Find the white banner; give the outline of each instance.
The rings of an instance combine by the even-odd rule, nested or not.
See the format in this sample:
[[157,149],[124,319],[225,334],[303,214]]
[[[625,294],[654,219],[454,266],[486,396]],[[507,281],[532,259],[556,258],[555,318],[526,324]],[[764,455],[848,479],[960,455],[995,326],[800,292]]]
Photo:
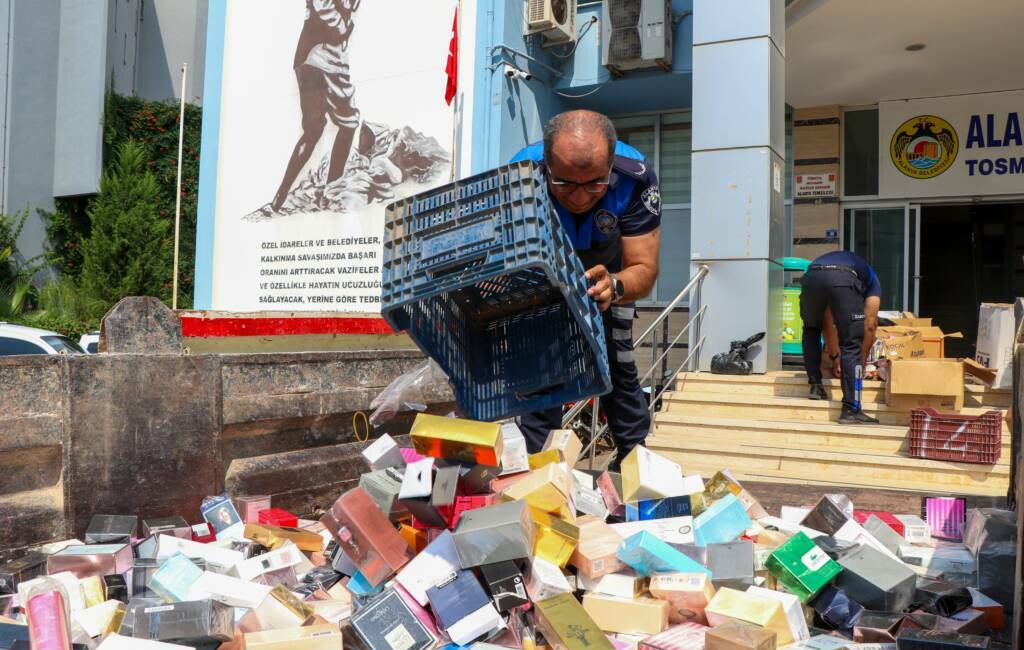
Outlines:
[[914,100],[881,102],[879,108],[879,195],[885,198],[911,198],[1019,194],[1024,192],[1024,134],[1021,123],[1024,112],[1024,90]]
[[220,114],[203,118],[219,120],[210,309],[230,311],[292,311],[379,312],[384,207],[391,201],[449,181],[452,161],[453,114],[444,101],[446,59],[452,31],[454,0],[400,0],[389,2],[345,0],[228,0],[225,14]]

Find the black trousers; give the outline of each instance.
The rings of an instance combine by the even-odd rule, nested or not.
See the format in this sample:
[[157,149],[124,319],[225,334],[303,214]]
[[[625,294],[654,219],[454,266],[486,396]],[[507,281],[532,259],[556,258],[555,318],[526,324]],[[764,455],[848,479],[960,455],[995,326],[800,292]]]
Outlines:
[[[601,411],[605,414],[620,458],[646,439],[651,425],[648,400],[639,385],[637,369],[633,353],[632,322],[635,315],[635,306],[631,305],[612,305],[603,315],[606,345],[608,350],[612,390],[600,400]],[[519,424],[531,454],[540,451],[551,429],[560,429],[563,412],[562,406],[521,416]]]
[[821,383],[822,333],[826,308],[830,308],[838,333],[841,359],[843,404],[854,410],[861,409],[855,390],[856,368],[861,365],[861,350],[864,334],[864,301],[860,279],[851,270],[844,269],[811,269],[803,277],[801,284],[800,310],[803,323],[802,345],[805,368],[810,383]]

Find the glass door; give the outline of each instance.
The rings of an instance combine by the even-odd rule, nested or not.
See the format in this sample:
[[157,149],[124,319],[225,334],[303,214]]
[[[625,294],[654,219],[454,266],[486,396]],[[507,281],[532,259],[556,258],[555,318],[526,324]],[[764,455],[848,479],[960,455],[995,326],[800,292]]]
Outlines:
[[845,208],[844,213],[843,243],[845,249],[859,254],[870,263],[878,277],[882,287],[881,310],[916,311],[917,307],[919,262],[919,209],[917,205],[898,204],[894,205],[870,205]]

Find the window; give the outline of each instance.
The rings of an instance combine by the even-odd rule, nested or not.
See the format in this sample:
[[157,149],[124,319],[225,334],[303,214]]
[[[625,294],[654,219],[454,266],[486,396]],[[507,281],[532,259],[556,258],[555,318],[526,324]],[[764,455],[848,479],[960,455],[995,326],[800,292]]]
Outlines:
[[0,337],[0,356],[26,355],[31,354],[46,354],[46,351],[41,347],[31,342],[5,337]]
[[879,121],[877,109],[845,111],[843,115],[843,162],[844,196],[872,196],[878,194],[878,137]]
[[59,353],[76,354],[83,354],[84,351],[78,344],[64,336],[43,336],[42,339]]
[[692,141],[691,118],[689,112],[661,115],[659,177],[661,185],[662,200],[664,204],[689,204],[691,200],[691,157]]

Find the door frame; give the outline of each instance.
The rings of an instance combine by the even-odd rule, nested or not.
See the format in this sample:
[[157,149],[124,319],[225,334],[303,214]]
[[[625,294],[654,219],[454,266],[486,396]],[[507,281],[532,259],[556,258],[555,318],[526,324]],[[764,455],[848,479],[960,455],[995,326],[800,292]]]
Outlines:
[[[847,247],[846,236],[848,225],[851,230],[856,226],[856,214],[851,212],[848,220],[848,211],[864,209],[903,209],[903,299],[901,310],[917,313],[919,306],[920,274],[920,242],[921,208],[918,202],[895,200],[877,200],[873,201],[842,202],[840,206],[840,249],[856,251]],[[914,250],[909,249],[912,241],[914,245]],[[912,300],[910,290],[913,289]]]

